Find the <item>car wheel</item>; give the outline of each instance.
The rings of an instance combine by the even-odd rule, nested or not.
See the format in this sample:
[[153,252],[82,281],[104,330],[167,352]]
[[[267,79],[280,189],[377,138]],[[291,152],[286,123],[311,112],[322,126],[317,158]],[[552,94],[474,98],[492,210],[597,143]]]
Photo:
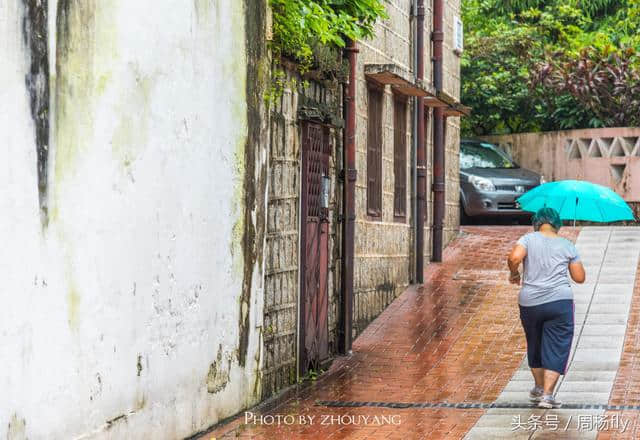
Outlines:
[[473,219],[472,217],[467,215],[465,211],[464,207],[462,203],[460,203],[460,223],[463,225],[468,225],[473,224]]

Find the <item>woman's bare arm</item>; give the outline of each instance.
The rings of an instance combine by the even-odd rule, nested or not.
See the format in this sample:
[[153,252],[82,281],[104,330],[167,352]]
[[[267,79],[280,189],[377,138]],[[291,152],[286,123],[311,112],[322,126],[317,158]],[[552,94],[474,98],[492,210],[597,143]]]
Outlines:
[[516,244],[508,256],[507,262],[511,273],[510,281],[514,284],[519,284],[520,280],[520,276],[515,276],[519,274],[518,268],[526,256],[527,252],[525,247],[519,244]]
[[586,276],[584,268],[582,262],[569,263],[569,272],[571,277],[575,282],[580,284],[584,283]]

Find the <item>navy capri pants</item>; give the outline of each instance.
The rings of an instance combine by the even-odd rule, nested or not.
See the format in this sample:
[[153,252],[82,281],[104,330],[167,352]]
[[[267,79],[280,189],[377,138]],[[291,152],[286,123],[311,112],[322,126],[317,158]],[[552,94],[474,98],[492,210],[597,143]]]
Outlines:
[[526,335],[528,363],[530,368],[542,368],[555,371],[561,374],[565,374],[568,363],[574,331],[574,307],[573,300],[559,300],[528,307],[520,306],[520,317]]

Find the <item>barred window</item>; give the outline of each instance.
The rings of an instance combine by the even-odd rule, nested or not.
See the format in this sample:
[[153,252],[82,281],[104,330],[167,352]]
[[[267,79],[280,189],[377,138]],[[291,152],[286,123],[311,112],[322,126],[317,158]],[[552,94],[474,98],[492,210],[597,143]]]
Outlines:
[[382,207],[382,124],[383,100],[384,94],[382,89],[372,84],[369,84],[368,93],[368,114],[367,137],[367,212],[370,216],[377,217],[381,217]]
[[406,99],[400,96],[396,96],[394,100],[394,216],[398,218],[406,218],[407,174],[407,165],[406,142],[407,137],[406,124],[406,114],[407,104]]

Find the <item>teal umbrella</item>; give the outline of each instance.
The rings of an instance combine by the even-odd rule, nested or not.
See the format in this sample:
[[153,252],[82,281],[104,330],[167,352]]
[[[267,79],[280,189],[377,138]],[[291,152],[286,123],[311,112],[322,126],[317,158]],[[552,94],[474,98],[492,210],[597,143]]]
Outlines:
[[521,196],[517,200],[521,208],[526,211],[535,212],[544,207],[550,207],[559,212],[561,219],[566,220],[580,220],[598,222],[611,222],[625,220],[635,220],[633,213],[630,208],[620,196],[607,187],[584,181],[565,180],[554,182],[546,183],[536,187]]

